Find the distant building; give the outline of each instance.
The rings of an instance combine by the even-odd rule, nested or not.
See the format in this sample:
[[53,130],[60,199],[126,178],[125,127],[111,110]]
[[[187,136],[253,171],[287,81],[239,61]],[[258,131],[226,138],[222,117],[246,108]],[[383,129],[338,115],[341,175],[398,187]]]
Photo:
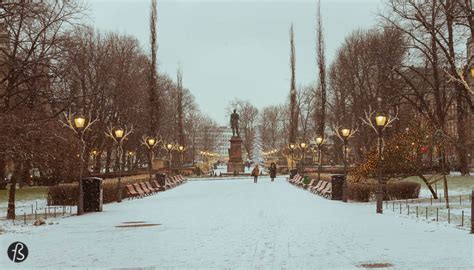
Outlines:
[[214,133],[211,134],[215,137],[216,146],[216,150],[217,154],[219,154],[221,160],[227,160],[228,158],[228,150],[230,147],[230,140],[232,136],[232,129],[229,127],[221,126],[214,130]]

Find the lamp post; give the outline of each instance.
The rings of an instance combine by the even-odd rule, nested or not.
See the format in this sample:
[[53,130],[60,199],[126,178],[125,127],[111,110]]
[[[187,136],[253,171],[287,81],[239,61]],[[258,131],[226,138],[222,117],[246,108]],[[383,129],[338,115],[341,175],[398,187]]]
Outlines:
[[318,176],[317,180],[320,181],[321,179],[320,174],[321,176],[322,164],[322,146],[324,143],[324,137],[322,136],[320,136],[316,138],[316,144],[318,155]]
[[378,131],[378,159],[377,174],[378,182],[376,196],[376,213],[381,214],[383,213],[383,198],[382,175],[382,170],[381,166],[382,162],[383,140],[383,131],[387,123],[387,117],[383,111],[379,110],[375,116],[375,120]]
[[342,137],[344,146],[343,147],[343,152],[344,172],[343,191],[342,198],[343,202],[347,202],[347,192],[348,194],[347,187],[347,148],[348,140],[351,135],[352,132],[350,128],[343,128],[339,131]]
[[294,151],[296,147],[296,144],[292,143],[291,144],[290,142],[289,147],[291,154],[291,170],[295,169],[294,168]]
[[183,145],[179,145],[177,148],[177,149],[180,154],[180,167],[179,169],[180,173],[181,173],[183,165],[184,158],[184,154],[185,148]]
[[157,145],[157,141],[155,137],[148,137],[144,139],[144,145],[148,148],[149,152],[149,162],[148,166],[149,172],[149,181],[153,180],[152,179],[153,152],[154,147]]
[[122,128],[116,128],[113,134],[117,143],[117,152],[119,156],[119,170],[117,186],[117,202],[121,203],[122,199],[121,178],[122,170],[122,163],[123,149],[122,144],[124,136],[124,129]]
[[117,145],[117,153],[119,157],[119,169],[118,173],[117,190],[117,202],[121,203],[122,199],[122,189],[121,180],[123,157],[123,143],[126,139],[132,132],[133,130],[133,125],[130,129],[119,127],[114,127],[116,128],[109,127],[105,133],[107,137],[111,138]]
[[90,153],[90,155],[92,158],[92,168],[91,166],[92,172],[94,172],[96,171],[96,164],[99,151],[97,149],[93,149]]
[[86,118],[81,115],[78,115],[74,116],[74,126],[75,130],[79,137],[81,144],[82,150],[81,148],[80,155],[80,164],[79,185],[78,184],[79,191],[79,195],[77,209],[77,215],[82,215],[83,213],[83,200],[84,196],[83,189],[83,176],[84,156],[85,146],[84,133],[86,130]]
[[305,168],[305,156],[306,150],[308,146],[308,144],[304,142],[300,142],[299,146],[302,151],[302,161],[301,159],[302,165],[301,164],[302,170],[302,175],[304,178]]
[[133,158],[136,154],[136,152],[131,150],[129,151],[128,151],[127,155],[129,159],[128,158],[128,162],[127,160],[129,166],[128,170],[129,172],[133,171],[133,164],[134,158]]
[[171,173],[172,159],[172,150],[173,150],[175,146],[171,143],[167,143],[166,145],[165,143],[165,148],[168,152],[169,168]]

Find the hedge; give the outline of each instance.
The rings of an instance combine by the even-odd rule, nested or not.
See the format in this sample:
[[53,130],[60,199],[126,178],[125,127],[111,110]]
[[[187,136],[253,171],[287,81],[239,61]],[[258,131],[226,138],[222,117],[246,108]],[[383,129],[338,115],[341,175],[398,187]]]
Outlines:
[[[61,184],[56,186],[52,186],[48,188],[48,205],[77,205],[78,191],[78,183],[73,183],[71,184]],[[102,185],[103,189],[103,203],[108,203],[112,202],[117,201],[117,179],[108,179],[104,180]],[[134,176],[128,178],[122,179],[122,197],[123,199],[127,198],[127,192],[125,192],[125,185],[147,181],[150,178],[141,176],[141,177]]]
[[[384,185],[384,200],[390,200],[413,199],[418,198],[419,196],[421,185],[417,183],[409,181],[390,181]],[[350,200],[358,201],[363,202],[367,202],[374,198],[377,190],[377,183],[373,181],[361,183],[362,182],[354,183],[348,183],[348,196]]]

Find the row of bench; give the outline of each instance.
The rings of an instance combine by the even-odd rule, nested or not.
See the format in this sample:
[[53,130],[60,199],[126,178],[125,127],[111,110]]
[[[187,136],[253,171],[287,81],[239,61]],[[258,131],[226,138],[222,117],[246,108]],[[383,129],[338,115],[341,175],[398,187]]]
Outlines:
[[126,191],[128,199],[141,198],[147,196],[152,195],[158,192],[167,190],[168,189],[173,188],[181,184],[186,182],[187,180],[180,175],[175,176],[167,177],[165,181],[165,185],[160,185],[157,180],[152,180],[151,182],[147,180],[139,183],[129,184],[125,186]]
[[289,179],[289,182],[294,185],[308,190],[313,193],[322,196],[326,198],[331,198],[332,194],[332,183],[327,181],[322,180],[318,181],[317,179],[312,179],[308,185],[304,184],[304,177],[298,174],[296,174],[293,179]]

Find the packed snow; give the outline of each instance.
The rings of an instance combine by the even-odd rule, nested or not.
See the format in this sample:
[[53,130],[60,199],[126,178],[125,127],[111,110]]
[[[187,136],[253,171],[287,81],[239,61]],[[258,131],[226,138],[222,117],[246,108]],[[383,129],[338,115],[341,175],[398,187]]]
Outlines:
[[[290,185],[282,177],[271,183],[268,178],[260,178],[257,185],[249,178],[237,180],[191,181],[174,189],[146,198],[104,205],[104,212],[56,219],[53,224],[37,227],[29,226],[20,230],[10,227],[6,234],[0,236],[3,251],[14,241],[23,241],[29,247],[29,256],[25,262],[15,264],[9,261],[4,251],[0,258],[0,269],[33,268],[126,268],[137,267],[162,269],[166,268],[269,269],[360,269],[360,264],[371,263],[392,264],[394,269],[425,269],[451,267],[473,268],[473,237],[465,231],[398,217],[394,215],[376,215],[373,204],[345,203],[325,199]],[[116,226],[139,221],[160,226],[121,228]]]

